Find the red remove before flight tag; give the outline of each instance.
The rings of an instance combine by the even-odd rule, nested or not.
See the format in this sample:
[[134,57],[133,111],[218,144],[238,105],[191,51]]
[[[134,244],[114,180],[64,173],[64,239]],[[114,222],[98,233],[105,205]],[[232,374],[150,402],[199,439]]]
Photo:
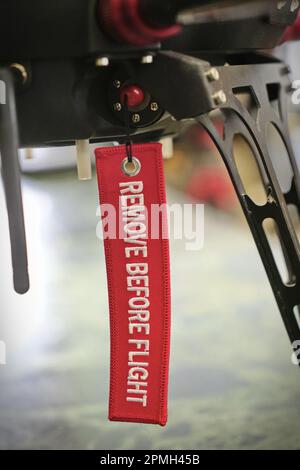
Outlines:
[[109,296],[111,337],[111,358],[109,420],[116,421],[147,423],[165,425],[167,421],[168,380],[170,343],[170,271],[165,184],[161,145],[157,143],[132,145],[133,164],[128,163],[125,146],[96,149],[96,164],[100,196]]

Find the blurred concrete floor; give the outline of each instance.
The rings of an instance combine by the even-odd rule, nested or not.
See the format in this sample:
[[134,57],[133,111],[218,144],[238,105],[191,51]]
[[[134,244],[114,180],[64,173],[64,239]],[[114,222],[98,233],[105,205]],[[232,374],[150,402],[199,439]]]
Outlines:
[[[78,184],[74,171],[24,178],[24,195],[27,225],[32,289],[29,294],[21,298],[12,292],[9,247],[6,222],[2,224],[0,244],[1,273],[0,294],[0,339],[7,343],[7,365],[0,367],[0,449],[7,449],[252,449],[300,449],[300,377],[298,369],[290,363],[291,349],[261,263],[247,228],[229,216],[206,208],[205,247],[201,252],[186,252],[182,241],[172,241],[173,321],[169,422],[166,428],[141,425],[111,423],[107,421],[109,354],[109,328],[103,246],[96,236],[96,208],[98,200],[96,182]],[[185,202],[183,196],[169,190],[169,202]],[[2,191],[0,197],[1,221],[6,220]]]

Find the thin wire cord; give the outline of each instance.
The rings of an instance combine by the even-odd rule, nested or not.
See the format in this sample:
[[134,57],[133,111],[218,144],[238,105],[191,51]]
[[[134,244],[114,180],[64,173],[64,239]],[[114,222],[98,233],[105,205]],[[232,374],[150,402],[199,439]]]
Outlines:
[[126,148],[126,153],[128,160],[129,163],[132,163],[133,159],[132,150],[132,141],[131,137],[130,120],[130,115],[128,107],[128,96],[127,94],[125,95],[124,106],[125,123],[126,131],[126,137],[127,139],[125,144]]

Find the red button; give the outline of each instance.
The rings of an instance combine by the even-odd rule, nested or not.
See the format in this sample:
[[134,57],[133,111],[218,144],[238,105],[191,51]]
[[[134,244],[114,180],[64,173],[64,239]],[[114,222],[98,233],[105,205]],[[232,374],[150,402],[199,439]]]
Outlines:
[[145,100],[145,94],[144,92],[139,86],[135,85],[127,85],[122,88],[120,94],[120,99],[122,104],[124,104],[126,95],[127,95],[127,103],[129,108],[135,108],[141,106]]

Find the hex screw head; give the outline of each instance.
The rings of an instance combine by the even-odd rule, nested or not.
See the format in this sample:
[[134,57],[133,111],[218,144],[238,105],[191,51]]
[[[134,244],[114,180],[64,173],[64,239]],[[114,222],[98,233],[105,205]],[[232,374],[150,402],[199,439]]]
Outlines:
[[224,91],[222,90],[220,90],[212,96],[213,99],[216,105],[225,105],[227,102],[227,97]]
[[151,111],[155,112],[158,111],[159,107],[158,103],[156,102],[152,102],[150,106]]
[[95,63],[97,67],[105,67],[109,66],[109,58],[107,57],[99,57],[97,58]]
[[132,119],[133,123],[138,124],[140,122],[141,118],[139,114],[138,113],[134,113],[136,114],[133,114]]
[[22,83],[23,84],[25,84],[27,82],[28,78],[28,73],[24,65],[19,63],[12,63],[11,65],[10,63],[10,68],[17,72]]
[[115,111],[120,112],[122,110],[122,106],[121,103],[118,102],[113,105],[115,106],[113,106]]
[[206,74],[207,78],[211,81],[218,81],[220,78],[220,74],[218,70],[214,67],[211,68],[211,69],[206,72]]
[[113,84],[115,88],[119,89],[121,86],[121,82],[118,80],[114,80]]

